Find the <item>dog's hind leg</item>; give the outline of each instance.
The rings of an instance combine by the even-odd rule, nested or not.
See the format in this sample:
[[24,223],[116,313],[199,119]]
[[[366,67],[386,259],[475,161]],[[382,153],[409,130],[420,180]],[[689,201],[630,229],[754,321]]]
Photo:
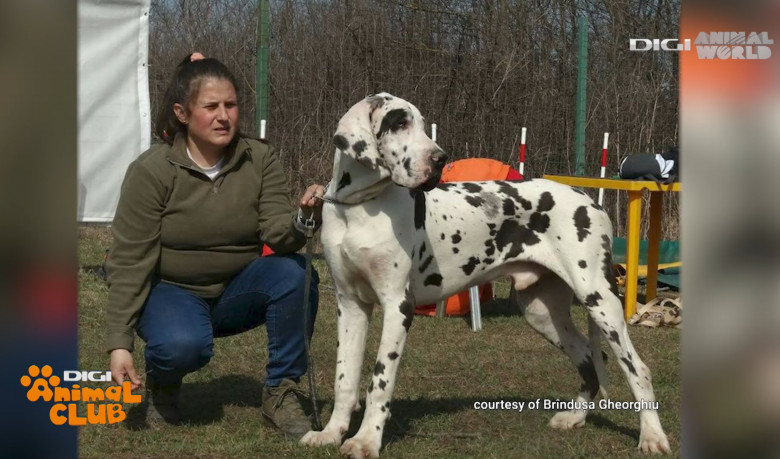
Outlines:
[[[589,343],[573,323],[570,312],[573,296],[573,292],[566,282],[552,272],[548,272],[527,289],[518,291],[518,303],[522,309],[528,324],[566,354],[577,369],[582,380],[580,392],[575,400],[580,407],[566,411],[557,413],[550,421],[550,425],[555,428],[566,429],[581,427],[584,423],[588,411],[587,407],[599,391],[600,383]],[[600,349],[595,349],[599,354],[598,359],[601,364]]]
[[338,295],[338,329],[337,358],[335,382],[335,400],[334,409],[329,421],[321,432],[311,431],[304,435],[299,442],[311,446],[319,446],[331,444],[340,444],[343,437],[347,432],[353,411],[359,410],[359,393],[360,375],[364,357],[367,330],[370,316],[373,305],[366,304]]
[[380,295],[380,300],[384,310],[382,334],[376,362],[367,393],[365,414],[360,428],[355,436],[345,441],[341,449],[341,453],[353,458],[378,457],[385,423],[390,418],[390,402],[396,380],[398,367],[414,312],[415,301],[407,285],[404,293]]
[[603,279],[595,290],[581,289],[577,294],[580,301],[585,305],[591,318],[601,330],[617,358],[636,401],[643,403],[639,412],[640,422],[640,436],[638,448],[644,452],[661,453],[670,453],[670,447],[666,436],[661,426],[657,411],[651,406],[656,401],[652,385],[650,370],[639,357],[630,339],[625,321],[621,302],[617,295],[612,291],[609,284],[603,275],[593,277]]

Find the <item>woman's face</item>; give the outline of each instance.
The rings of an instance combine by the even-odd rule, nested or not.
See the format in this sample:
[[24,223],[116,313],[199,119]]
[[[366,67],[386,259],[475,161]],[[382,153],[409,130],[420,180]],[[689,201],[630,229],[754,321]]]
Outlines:
[[223,79],[208,78],[201,82],[198,94],[189,102],[189,110],[185,110],[181,104],[174,104],[174,111],[178,119],[183,123],[187,125],[188,139],[196,144],[201,149],[221,150],[229,144],[236,133],[238,120],[238,108],[235,88],[230,81]]

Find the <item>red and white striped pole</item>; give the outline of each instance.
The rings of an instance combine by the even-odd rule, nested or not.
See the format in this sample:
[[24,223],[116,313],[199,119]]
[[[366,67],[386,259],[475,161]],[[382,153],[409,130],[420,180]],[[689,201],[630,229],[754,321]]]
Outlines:
[[521,134],[521,142],[519,148],[519,173],[524,176],[524,165],[525,161],[526,143],[526,127],[522,127]]
[[[609,132],[605,132],[604,136],[604,140],[601,161],[600,177],[604,179],[605,175],[607,158],[607,152]],[[603,203],[603,199],[604,189],[600,187],[598,197],[598,203],[600,207]]]

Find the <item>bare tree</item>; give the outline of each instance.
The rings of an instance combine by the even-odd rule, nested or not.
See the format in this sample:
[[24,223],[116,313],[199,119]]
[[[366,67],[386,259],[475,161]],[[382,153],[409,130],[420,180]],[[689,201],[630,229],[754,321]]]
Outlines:
[[[528,127],[528,156],[525,174],[573,173],[577,64],[577,19],[584,15],[590,24],[588,67],[586,173],[598,172],[603,132],[611,132],[608,174],[615,174],[620,160],[630,153],[658,152],[678,142],[678,66],[676,53],[631,53],[628,48],[629,37],[677,37],[680,0],[339,0],[275,0],[271,1],[268,140],[277,147],[296,193],[310,182],[329,180],[332,155],[331,137],[339,117],[353,104],[370,93],[387,91],[412,101],[439,130],[439,144],[455,158],[488,157],[515,164],[521,127]],[[243,132],[254,133],[257,2],[250,0],[153,0],[151,18],[150,75],[153,108],[157,106],[175,64],[195,49],[224,61],[239,77]],[[606,202],[617,231],[622,231],[624,204],[616,193],[608,193]],[[670,218],[678,215],[677,200],[665,209]],[[676,237],[677,226],[665,230],[665,237]]]

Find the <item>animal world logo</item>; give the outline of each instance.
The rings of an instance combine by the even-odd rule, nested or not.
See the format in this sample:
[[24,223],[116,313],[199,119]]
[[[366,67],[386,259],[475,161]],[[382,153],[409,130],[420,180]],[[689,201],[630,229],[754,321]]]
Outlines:
[[[51,422],[56,425],[62,425],[81,426],[89,424],[112,424],[124,421],[126,417],[122,404],[141,403],[141,395],[132,395],[130,382],[126,381],[120,386],[113,386],[106,388],[94,388],[82,387],[78,384],[74,384],[70,387],[60,387],[61,382],[81,382],[85,381],[102,382],[111,382],[111,372],[64,371],[62,378],[53,374],[52,366],[46,365],[41,368],[35,365],[30,365],[27,373],[20,378],[21,385],[28,388],[27,397],[30,402],[54,402],[49,412]],[[79,402],[86,405],[86,416],[80,415],[78,408]]]
[[732,59],[765,60],[770,58],[772,53],[770,47],[775,41],[769,38],[768,32],[700,32],[694,42],[698,54],[698,58],[710,60],[717,59]]
[[[699,59],[708,60],[765,60],[770,58],[772,54],[770,45],[774,45],[774,40],[770,38],[768,32],[700,32],[693,42]],[[629,43],[629,50],[642,52],[651,51],[691,51],[692,39],[685,39],[681,41],[677,39],[664,39],[630,38]]]

